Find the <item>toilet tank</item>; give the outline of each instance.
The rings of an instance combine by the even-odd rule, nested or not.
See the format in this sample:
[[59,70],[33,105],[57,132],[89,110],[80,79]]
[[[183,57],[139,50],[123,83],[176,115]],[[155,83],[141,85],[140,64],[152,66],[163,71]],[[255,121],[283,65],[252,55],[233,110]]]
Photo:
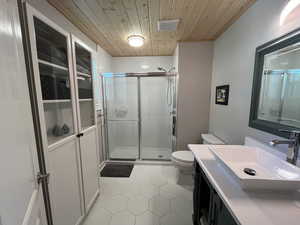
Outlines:
[[226,144],[223,141],[214,135],[212,134],[201,134],[202,140],[203,140],[203,144],[217,145],[221,145]]

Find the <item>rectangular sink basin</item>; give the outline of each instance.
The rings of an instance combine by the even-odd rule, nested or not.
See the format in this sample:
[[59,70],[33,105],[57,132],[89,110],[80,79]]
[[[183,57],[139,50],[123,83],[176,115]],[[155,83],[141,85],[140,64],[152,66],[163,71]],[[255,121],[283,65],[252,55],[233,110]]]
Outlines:
[[[300,168],[293,165],[260,148],[237,145],[226,145],[220,146],[213,145],[209,147],[211,151],[216,157],[225,167],[228,170],[237,178],[242,188],[251,190],[252,189],[285,190],[296,190],[300,189]],[[245,168],[248,173],[244,172]],[[254,169],[255,175],[252,174]]]

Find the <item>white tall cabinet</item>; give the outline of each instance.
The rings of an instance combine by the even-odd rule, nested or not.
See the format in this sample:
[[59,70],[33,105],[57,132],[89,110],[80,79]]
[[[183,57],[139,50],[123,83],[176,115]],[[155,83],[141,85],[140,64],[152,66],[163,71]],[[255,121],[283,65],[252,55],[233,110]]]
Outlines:
[[79,224],[86,214],[99,193],[97,173],[97,157],[96,122],[92,80],[93,70],[93,51],[87,47],[84,43],[51,21],[29,5],[27,5],[28,23],[36,89],[36,94],[39,104],[40,124],[43,135],[43,143],[47,169],[50,174],[49,185],[51,203],[54,225],[74,225]]

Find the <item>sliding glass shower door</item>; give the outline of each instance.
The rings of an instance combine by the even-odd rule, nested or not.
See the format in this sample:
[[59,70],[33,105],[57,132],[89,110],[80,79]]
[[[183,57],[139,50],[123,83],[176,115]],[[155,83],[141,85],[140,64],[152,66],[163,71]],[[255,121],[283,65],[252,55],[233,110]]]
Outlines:
[[176,76],[156,75],[151,76],[135,74],[111,74],[108,76],[104,76],[105,93],[107,130],[107,140],[109,156],[110,159],[137,159],[160,160],[170,160],[174,146],[175,134],[176,110]]
[[162,76],[160,77],[144,77],[140,78],[140,108],[141,130],[141,141],[140,150],[142,159],[162,159],[166,160],[170,159],[172,151],[172,118],[174,90],[174,77]]
[[105,92],[107,116],[107,130],[109,153],[109,159],[135,159],[139,158],[139,126],[138,103],[138,81],[136,77],[111,76],[113,77],[105,77],[104,81],[105,83]]

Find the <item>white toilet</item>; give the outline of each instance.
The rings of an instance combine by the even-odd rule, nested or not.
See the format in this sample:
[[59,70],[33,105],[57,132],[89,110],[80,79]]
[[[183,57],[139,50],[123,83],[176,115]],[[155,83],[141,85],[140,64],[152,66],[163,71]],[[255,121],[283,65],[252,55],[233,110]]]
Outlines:
[[[172,153],[171,159],[174,165],[178,168],[180,172],[185,173],[192,173],[193,169],[193,167],[194,157],[192,152],[188,150],[185,150],[181,151],[177,151]],[[220,145],[225,144],[224,142],[212,134],[201,134],[201,136],[203,140],[203,144]]]

